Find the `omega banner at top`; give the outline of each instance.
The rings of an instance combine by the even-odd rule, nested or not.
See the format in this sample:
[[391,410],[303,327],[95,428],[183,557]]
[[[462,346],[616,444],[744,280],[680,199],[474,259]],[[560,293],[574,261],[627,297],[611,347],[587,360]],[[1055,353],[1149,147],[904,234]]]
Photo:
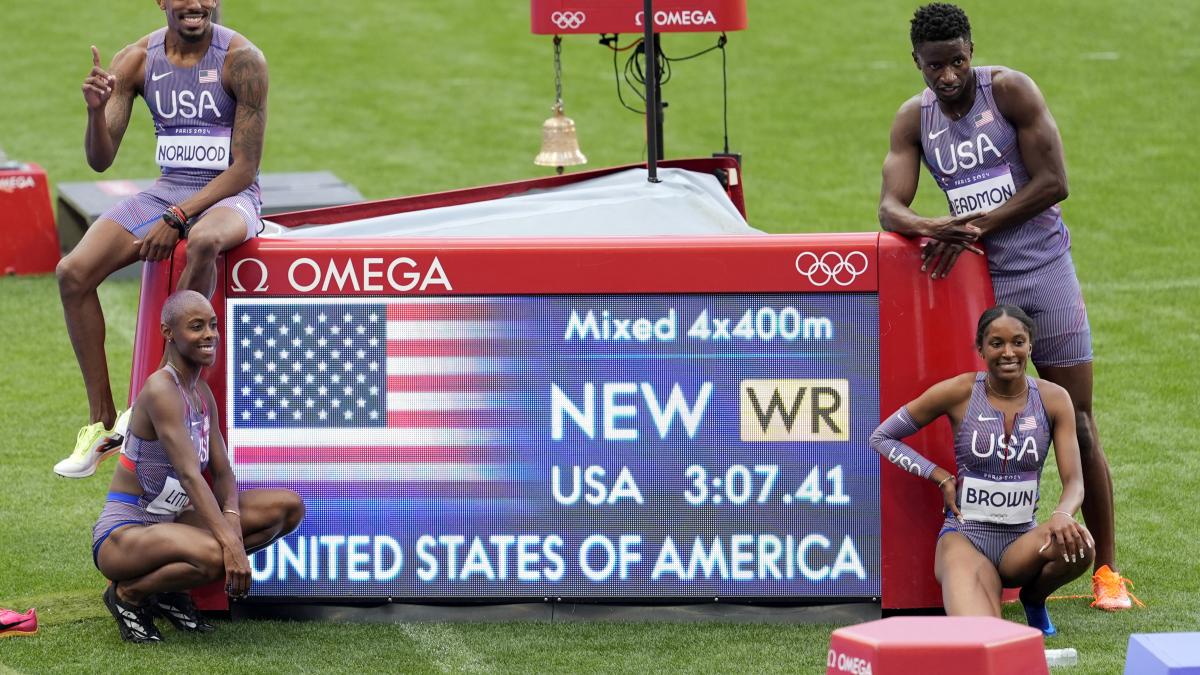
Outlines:
[[855,598],[880,595],[878,457],[866,442],[878,419],[878,300],[872,292],[784,294],[543,295],[539,296],[240,298],[227,300],[227,436],[234,467],[242,487],[289,487],[304,496],[308,514],[299,530],[251,558],[255,596],[442,598],[640,597]]
[[[533,34],[558,34],[641,33],[644,29],[644,0],[531,0],[531,26]],[[656,32],[716,32],[745,30],[747,26],[747,13],[746,0],[655,0],[653,27]]]

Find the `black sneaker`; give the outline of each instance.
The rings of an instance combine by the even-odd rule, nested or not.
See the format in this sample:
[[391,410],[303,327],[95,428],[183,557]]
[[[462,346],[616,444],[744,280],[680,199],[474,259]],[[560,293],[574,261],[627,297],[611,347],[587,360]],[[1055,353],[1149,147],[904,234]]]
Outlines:
[[215,630],[215,626],[208,622],[199,612],[192,601],[189,593],[179,592],[159,593],[152,597],[150,608],[152,614],[167,619],[177,630],[190,632],[207,633]]
[[148,605],[141,607],[127,604],[119,600],[116,594],[116,584],[110,584],[103,595],[103,601],[116,621],[119,629],[121,638],[127,641],[140,644],[161,642],[162,636],[151,619]]

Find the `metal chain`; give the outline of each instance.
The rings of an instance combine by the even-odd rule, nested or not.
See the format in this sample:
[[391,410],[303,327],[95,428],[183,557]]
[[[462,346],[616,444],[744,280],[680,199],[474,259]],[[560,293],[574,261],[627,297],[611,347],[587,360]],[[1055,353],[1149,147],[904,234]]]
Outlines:
[[563,101],[562,88],[561,48],[562,38],[557,35],[554,38],[554,65],[555,77],[556,105],[561,106]]

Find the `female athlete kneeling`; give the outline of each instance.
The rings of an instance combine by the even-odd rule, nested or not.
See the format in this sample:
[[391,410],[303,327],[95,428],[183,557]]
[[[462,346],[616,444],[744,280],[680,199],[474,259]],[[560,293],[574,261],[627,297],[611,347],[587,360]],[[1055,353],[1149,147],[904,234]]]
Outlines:
[[[179,630],[206,632],[214,629],[193,606],[185,590],[224,578],[229,596],[245,597],[250,585],[249,553],[262,548],[297,528],[305,513],[300,497],[290,490],[249,490],[239,493],[219,428],[213,417],[218,407],[207,384],[200,377],[201,369],[215,362],[219,339],[216,316],[207,298],[193,291],[181,291],[168,297],[161,314],[161,330],[166,342],[166,365],[148,378],[133,407],[127,439],[102,512],[93,530],[93,559],[103,575],[112,581],[102,598],[117,623],[122,638],[132,642],[156,642],[162,639],[151,618],[156,615],[167,619]],[[211,489],[201,474],[207,468],[213,481]]]
[[[947,516],[938,538],[934,572],[942,588],[944,605],[948,615],[1001,615],[1001,588],[1021,586],[1021,597],[1029,624],[1049,636],[1056,632],[1044,605],[1050,593],[1090,569],[1095,545],[1089,532],[1074,517],[1084,494],[1074,412],[1068,393],[1061,386],[1025,375],[1034,335],[1034,322],[1017,306],[999,305],[984,312],[977,325],[976,346],[987,366],[986,372],[966,373],[938,383],[883,422],[871,437],[871,446],[894,464],[936,483],[942,491]],[[945,413],[953,428],[957,475],[937,466],[900,441]],[[1061,497],[1047,522],[1038,525],[1035,520],[1040,476],[1052,440],[1063,487]]]

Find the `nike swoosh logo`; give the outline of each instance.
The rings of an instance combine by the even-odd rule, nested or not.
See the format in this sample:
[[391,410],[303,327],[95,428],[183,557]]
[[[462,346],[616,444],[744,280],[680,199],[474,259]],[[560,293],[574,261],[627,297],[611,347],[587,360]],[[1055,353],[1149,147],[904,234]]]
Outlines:
[[979,422],[995,421],[999,419],[998,417],[984,417],[983,415],[979,415],[977,418]]
[[168,72],[157,74],[151,74],[151,80],[156,82],[172,73],[172,71],[166,71]]
[[17,627],[32,621],[32,618],[27,618],[11,623],[0,622],[0,631],[2,631],[10,628]]
[[934,140],[949,129],[947,127],[937,132],[929,132],[928,136],[929,140]]

